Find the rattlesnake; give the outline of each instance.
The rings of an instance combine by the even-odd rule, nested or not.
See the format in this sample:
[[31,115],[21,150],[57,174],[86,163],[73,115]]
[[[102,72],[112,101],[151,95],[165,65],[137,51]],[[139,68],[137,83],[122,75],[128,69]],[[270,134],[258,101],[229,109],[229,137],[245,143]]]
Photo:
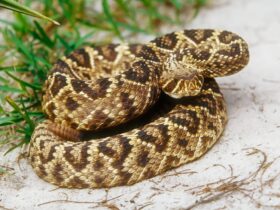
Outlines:
[[[213,77],[230,75],[240,70],[248,63],[249,57],[248,46],[242,38],[232,32],[207,29],[203,30],[187,30],[171,33],[157,38],[146,44],[112,44],[96,47],[86,47],[75,51],[68,56],[59,59],[50,72],[44,87],[45,91],[42,106],[48,118],[36,127],[31,139],[29,152],[30,162],[38,176],[49,182],[62,187],[75,188],[94,188],[130,185],[157,175],[191,161],[201,156],[217,141],[224,129],[227,119],[225,103],[218,86]],[[102,133],[93,140],[89,131],[100,131],[119,130],[116,126],[123,124],[125,132],[114,132],[105,138]],[[146,114],[147,119],[135,128],[129,130],[131,120],[137,118],[141,121],[141,116]]]

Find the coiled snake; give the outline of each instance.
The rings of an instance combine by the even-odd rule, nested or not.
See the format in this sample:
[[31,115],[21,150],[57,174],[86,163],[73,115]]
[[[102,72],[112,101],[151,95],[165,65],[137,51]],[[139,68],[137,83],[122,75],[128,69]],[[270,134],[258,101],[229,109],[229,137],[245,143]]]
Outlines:
[[[235,34],[227,31],[211,30],[186,30],[184,31],[171,33],[155,39],[147,44],[111,44],[94,48],[86,47],[75,51],[68,56],[58,60],[50,72],[45,85],[45,93],[43,97],[42,108],[49,118],[36,127],[30,143],[29,155],[31,164],[38,176],[49,182],[62,187],[73,188],[95,188],[134,184],[196,159],[208,151],[218,139],[223,131],[227,120],[225,102],[217,84],[213,77],[230,75],[239,71],[248,63],[249,55],[247,44],[242,38]],[[106,137],[102,136],[92,139],[89,131],[112,130],[118,130],[117,126],[124,123],[125,127],[130,125],[131,120],[137,118],[145,113],[148,119],[137,127],[121,133],[116,132]]]

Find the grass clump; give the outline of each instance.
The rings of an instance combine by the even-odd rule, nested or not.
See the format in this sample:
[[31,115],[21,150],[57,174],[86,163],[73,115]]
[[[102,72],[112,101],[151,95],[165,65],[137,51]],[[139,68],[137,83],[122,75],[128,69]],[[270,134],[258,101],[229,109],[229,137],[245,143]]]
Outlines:
[[[79,0],[70,2],[67,0],[42,0],[38,2],[34,2],[30,0],[24,0],[25,12],[18,9],[18,3],[16,12],[6,11],[11,17],[4,19],[0,18],[0,132],[0,146],[10,144],[9,151],[30,141],[30,138],[37,122],[44,119],[44,115],[41,110],[41,102],[42,86],[46,78],[48,72],[55,60],[63,55],[68,54],[75,49],[93,42],[96,44],[101,43],[107,43],[115,39],[123,41],[132,36],[139,33],[157,33],[160,25],[165,24],[180,24],[182,17],[186,12],[193,16],[197,14],[201,6],[205,5],[206,0],[157,0],[153,1],[145,0],[134,1],[128,0],[117,0],[112,2],[107,0]],[[61,26],[56,26],[55,24],[28,16],[32,10],[25,11],[29,8],[38,11],[48,18],[42,18],[49,20],[58,22]],[[10,1],[5,0],[0,5],[0,12],[4,12],[3,3]]]

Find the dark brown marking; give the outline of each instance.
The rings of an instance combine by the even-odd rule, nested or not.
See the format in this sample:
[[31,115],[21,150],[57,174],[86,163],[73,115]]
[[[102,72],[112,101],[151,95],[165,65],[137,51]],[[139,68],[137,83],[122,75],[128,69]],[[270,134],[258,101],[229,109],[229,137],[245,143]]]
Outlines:
[[194,111],[190,111],[189,109],[189,114],[191,119],[188,127],[188,131],[193,134],[196,134],[200,124],[200,119],[198,117],[196,112]]
[[188,140],[184,139],[178,139],[178,145],[183,146],[181,147],[186,147],[188,144]]
[[97,93],[94,89],[90,88],[86,82],[81,80],[74,79],[70,81],[72,82],[71,83],[74,90],[75,91],[78,93],[83,92],[85,93],[90,97],[94,99],[97,98],[98,94]]
[[62,175],[63,171],[63,168],[61,164],[60,163],[56,163],[54,167],[54,169],[52,173],[56,180],[56,181],[60,183],[61,182],[64,180],[63,173]]
[[189,103],[190,105],[204,107],[210,111],[208,112],[212,115],[216,115],[216,100],[212,94],[202,94],[204,95],[200,95],[196,100],[190,100]]
[[[80,171],[86,167],[89,163],[88,159],[87,158],[88,156],[87,151],[90,144],[89,142],[84,142],[80,150],[76,153],[79,154],[78,157],[72,155],[71,152],[75,146],[75,143],[73,146],[69,146],[65,147],[65,154],[64,156],[67,161],[73,166],[76,171]],[[77,145],[81,143],[77,143]]]
[[66,74],[69,74],[73,76],[71,72],[70,68],[67,63],[60,59],[55,63],[55,64],[53,68],[50,71],[49,76],[53,75],[53,73],[58,72]]
[[218,109],[220,110],[224,110],[225,112],[225,104],[221,101],[220,100],[217,104]]
[[220,41],[221,42],[227,44],[231,43],[233,41],[240,39],[240,37],[235,34],[232,33],[227,31],[222,31],[218,36],[218,37]]
[[[53,144],[55,145],[52,145],[48,153],[47,157],[46,159],[42,153],[39,154],[40,158],[41,162],[42,160],[42,165],[43,165],[53,160],[54,159],[54,155],[56,151],[56,149],[55,149],[57,145],[58,144]],[[41,148],[41,145],[40,146]]]
[[140,130],[137,135],[138,135],[138,138],[145,142],[154,144],[156,148],[156,151],[161,152],[166,148],[167,143],[169,139],[168,131],[168,127],[165,125],[159,125],[153,128],[158,132],[158,135],[155,137],[146,133],[144,130]]
[[68,97],[66,101],[66,104],[65,104],[68,109],[68,110],[72,111],[76,110],[79,106],[79,105],[73,98],[69,97]]
[[207,128],[210,130],[215,130],[216,128],[213,123],[214,122],[210,122],[207,124]]
[[[34,155],[33,155],[30,157],[31,163],[34,163],[35,161],[36,160]],[[34,144],[30,143],[30,148],[34,147]]]
[[82,74],[83,78],[84,78],[88,80],[92,79],[91,78],[89,74],[84,72]]
[[45,167],[41,164],[37,167],[39,167],[39,172],[38,176],[41,177],[46,177],[48,174],[45,169]]
[[132,54],[138,55],[141,51],[143,47],[143,45],[137,44],[131,44],[130,46],[129,44],[129,49]]
[[104,181],[104,177],[103,177],[96,175],[95,175],[94,179],[95,183],[100,184],[102,184]]
[[46,113],[49,117],[50,119],[54,119],[56,115],[55,116],[54,112],[56,108],[54,103],[52,102],[48,104],[46,108]]
[[149,156],[148,158],[149,152],[145,151],[144,151],[140,154],[139,155],[137,159],[138,166],[143,167],[145,167],[149,161]]
[[205,61],[209,59],[211,55],[208,51],[203,51],[196,49],[191,48],[190,50],[189,48],[190,53],[193,58],[193,59],[201,61],[202,61],[206,60]]
[[150,81],[149,78],[151,70],[149,68],[146,63],[142,61],[138,61],[138,62],[133,63],[132,67],[128,70],[124,72],[125,78],[129,80],[139,82],[145,84],[145,83]]
[[50,86],[50,90],[53,96],[56,96],[62,88],[63,88],[67,85],[66,80],[66,78],[62,75],[55,75],[54,77],[54,81],[51,87]]
[[156,53],[152,48],[147,46],[143,46],[139,54],[137,55],[139,56],[146,60],[155,61],[155,62],[159,62],[159,58],[157,57]]
[[104,164],[98,159],[94,162],[93,166],[94,170],[98,171],[102,168]]
[[106,141],[102,141],[104,142],[99,143],[98,147],[99,151],[100,152],[109,157],[113,157],[116,153],[116,151],[115,151],[110,147],[107,146],[107,142]]
[[206,41],[208,38],[212,36],[213,30],[185,30],[184,33],[185,35],[197,44],[198,44],[203,41]]
[[226,50],[221,50],[217,51],[217,53],[223,55],[232,57],[239,56],[240,56],[241,53],[240,46],[238,43],[233,43],[235,44],[232,44],[230,49]]
[[144,130],[140,130],[137,134],[139,139],[146,142],[150,142],[154,143],[157,139],[157,138],[151,135],[147,134]]
[[158,98],[160,94],[160,90],[158,86],[151,86],[150,95],[151,101],[156,101]]
[[129,144],[129,140],[130,141],[127,137],[120,136],[118,137],[119,141],[118,140],[120,147],[121,145],[121,151],[118,158],[117,159],[117,160],[112,163],[112,166],[117,169],[121,169],[123,168],[123,164],[125,161],[125,160],[130,153],[131,149],[132,149],[132,145]]
[[124,108],[122,109],[127,110],[128,110],[133,106],[134,100],[130,99],[129,97],[130,95],[128,93],[122,92],[120,94],[120,101],[121,101]]
[[91,87],[85,82],[86,81],[74,79],[70,81],[75,92],[76,91],[78,93],[83,92],[93,99],[100,98],[104,97],[108,88],[112,82],[107,78],[101,78],[103,79],[99,79],[94,82],[95,87]]
[[189,157],[190,158],[192,158],[194,154],[194,151],[192,150],[187,150],[186,153]]
[[44,141],[40,141],[39,145],[40,151],[43,151],[45,148],[45,142]]
[[88,54],[83,47],[82,49],[78,49],[76,50],[68,56],[66,57],[68,58],[72,59],[71,60],[76,62],[78,66],[79,66],[87,68],[91,68],[90,59],[89,55]]
[[109,44],[105,46],[99,46],[95,48],[97,50],[99,54],[103,56],[106,60],[113,61],[116,59],[117,53],[115,50],[115,48],[120,44]]
[[106,94],[106,91],[112,83],[109,79],[110,78],[104,78],[96,80],[96,85],[98,86],[99,92],[98,90],[99,94],[98,93],[99,97],[101,97]]
[[150,168],[144,172],[144,175],[145,179],[153,177],[157,174],[156,173],[152,168]]
[[185,118],[175,117],[177,116],[172,116],[169,118],[172,122],[172,123],[176,124],[180,126],[188,127],[190,123],[191,122],[187,119]]
[[162,37],[157,38],[150,42],[157,44],[156,45],[157,47],[170,50],[174,49],[175,45],[176,47],[177,42],[177,38],[175,33],[171,33],[169,34],[168,34]]
[[210,142],[214,139],[208,136],[204,136],[202,137],[201,137],[203,144],[204,145],[208,145],[209,143]]
[[157,136],[157,141],[155,142],[156,147],[156,151],[160,152],[164,151],[168,142],[170,137],[169,138],[168,131],[168,126],[164,125],[158,125],[156,128],[159,132],[160,133],[158,137]]
[[72,178],[67,184],[67,186],[69,186],[77,188],[87,188],[90,186],[87,184],[82,180],[76,176]]
[[112,67],[102,66],[102,71],[108,74],[111,74],[112,72]]
[[202,145],[201,143],[202,147],[200,149],[201,154],[202,153],[206,152],[207,149],[210,149],[208,148],[210,144],[213,140],[214,139],[208,136],[204,136],[200,139],[202,139]]
[[173,168],[174,167],[178,166],[178,164],[180,161],[180,159],[176,156],[169,156],[166,158],[166,163],[168,164],[165,165],[167,170],[168,168],[169,170],[170,164]]
[[216,93],[220,93],[220,91],[219,87],[215,81],[213,80],[215,79],[209,78],[205,78],[205,81],[203,86],[203,90],[211,89]]
[[120,185],[124,185],[128,184],[130,179],[132,175],[131,173],[127,172],[120,171],[119,176],[121,177],[120,184]]
[[71,80],[71,83],[74,90],[75,91],[78,93],[81,93],[79,92],[86,90],[84,89],[89,89],[91,90],[88,85],[87,85],[85,81],[76,79],[72,79],[74,80]]
[[174,123],[181,126],[188,128],[188,131],[192,134],[196,134],[197,131],[199,127],[200,123],[200,121],[198,117],[196,112],[191,110],[185,110],[185,115],[187,115],[190,117],[186,118],[182,118],[174,116],[171,116],[169,119]]

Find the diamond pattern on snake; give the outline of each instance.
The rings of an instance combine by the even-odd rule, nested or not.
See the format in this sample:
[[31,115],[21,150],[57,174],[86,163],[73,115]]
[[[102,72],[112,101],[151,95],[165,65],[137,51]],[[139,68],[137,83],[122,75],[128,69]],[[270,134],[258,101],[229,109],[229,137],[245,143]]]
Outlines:
[[[47,116],[46,120],[37,125],[31,139],[29,150],[29,160],[34,170],[38,176],[46,181],[61,187],[72,188],[97,188],[130,185],[155,176],[199,158],[209,150],[220,137],[226,125],[227,120],[226,105],[224,99],[214,78],[233,74],[245,67],[249,60],[248,44],[239,36],[229,31],[205,29],[196,29],[170,33],[157,38],[145,44],[112,44],[94,47],[89,46],[76,50],[69,55],[58,60],[50,71],[44,86],[44,94],[42,104],[43,110]],[[127,126],[138,120],[142,121],[135,126]],[[96,133],[102,134],[94,138],[90,135]],[[121,126],[132,128],[120,130]],[[101,131],[110,134],[105,137]]]

